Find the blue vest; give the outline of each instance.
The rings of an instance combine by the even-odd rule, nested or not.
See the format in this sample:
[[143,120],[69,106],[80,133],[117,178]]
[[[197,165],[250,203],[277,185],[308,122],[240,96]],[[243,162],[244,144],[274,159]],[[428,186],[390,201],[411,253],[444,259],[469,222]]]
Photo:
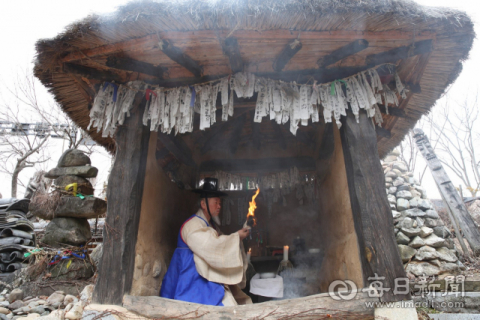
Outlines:
[[224,286],[222,284],[211,282],[199,275],[196,269],[193,253],[181,237],[183,226],[190,220],[196,218],[202,219],[208,227],[210,225],[202,218],[196,215],[192,215],[182,226],[178,236],[177,245],[166,274],[163,280],[160,292],[160,296],[166,298],[208,305],[223,306],[222,302],[225,292]]

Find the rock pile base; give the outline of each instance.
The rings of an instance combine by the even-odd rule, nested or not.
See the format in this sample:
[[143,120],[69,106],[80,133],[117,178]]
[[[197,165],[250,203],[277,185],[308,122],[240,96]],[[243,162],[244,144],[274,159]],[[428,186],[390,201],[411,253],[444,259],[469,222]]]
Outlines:
[[455,246],[450,232],[434,209],[432,203],[428,200],[426,191],[408,170],[406,164],[398,158],[399,152],[394,149],[382,162],[385,175],[387,197],[391,206],[394,223],[394,230],[400,255],[409,276],[431,276],[459,271],[465,268],[458,258],[459,253]]

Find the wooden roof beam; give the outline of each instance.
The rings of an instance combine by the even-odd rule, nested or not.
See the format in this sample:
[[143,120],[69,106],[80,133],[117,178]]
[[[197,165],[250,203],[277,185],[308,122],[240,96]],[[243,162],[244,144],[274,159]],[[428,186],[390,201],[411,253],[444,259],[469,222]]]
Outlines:
[[298,39],[294,39],[289,43],[286,46],[282,51],[277,57],[273,63],[273,69],[277,72],[281,72],[286,65],[293,57],[296,53],[302,49],[302,44]]
[[406,59],[413,56],[421,54],[430,53],[433,49],[433,43],[431,39],[414,42],[412,45],[398,47],[381,53],[368,55],[366,58],[366,65],[376,65],[386,63],[392,63],[397,61],[401,59]]
[[196,77],[201,77],[203,72],[201,66],[189,56],[183,52],[180,48],[173,46],[173,44],[167,40],[160,40],[159,45],[160,49],[172,60],[176,62],[189,71]]
[[[388,107],[388,115],[389,115],[401,118],[408,118],[404,110],[398,107]],[[378,104],[378,106],[380,110],[381,113],[386,114],[387,114],[386,108],[385,105]]]
[[391,136],[391,131],[387,129],[380,127],[376,125],[375,128],[375,129],[377,136],[384,138],[390,138]]
[[111,56],[107,58],[106,66],[118,69],[129,71],[137,72],[153,76],[162,80],[165,69],[159,66],[155,66],[152,64],[140,61],[125,57],[119,57]]
[[357,53],[369,47],[369,42],[364,39],[358,39],[338,49],[325,56],[318,59],[317,63],[320,68],[324,68],[337,62],[349,56]]
[[111,71],[101,70],[85,66],[69,63],[63,63],[63,72],[78,75],[85,78],[89,79],[105,81],[114,81],[122,83],[127,79]]
[[233,37],[226,38],[222,46],[224,54],[229,58],[231,71],[235,73],[243,71],[244,67],[244,62],[241,56],[239,48],[237,39]]

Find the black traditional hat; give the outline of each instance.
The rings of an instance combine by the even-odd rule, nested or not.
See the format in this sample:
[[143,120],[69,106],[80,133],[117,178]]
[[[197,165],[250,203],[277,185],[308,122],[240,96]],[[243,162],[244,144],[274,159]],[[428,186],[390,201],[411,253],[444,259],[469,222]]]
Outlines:
[[204,182],[202,188],[192,190],[192,192],[199,193],[202,198],[209,198],[218,197],[229,196],[225,193],[220,191],[218,191],[218,179],[214,178],[212,178],[206,177],[208,178],[204,178]]

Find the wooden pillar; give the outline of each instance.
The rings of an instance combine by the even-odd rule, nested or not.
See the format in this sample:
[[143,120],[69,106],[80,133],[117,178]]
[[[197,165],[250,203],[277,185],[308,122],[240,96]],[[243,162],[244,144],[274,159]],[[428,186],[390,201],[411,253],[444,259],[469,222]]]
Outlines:
[[148,127],[142,125],[142,116],[145,103],[138,95],[134,102],[136,107],[131,114],[125,121],[124,125],[119,127],[115,135],[116,147],[115,161],[108,181],[107,200],[108,198],[107,213],[104,230],[103,252],[93,299],[96,303],[121,305],[124,294],[129,293],[132,286],[135,258],[135,253],[143,192],[150,131]]
[[397,301],[410,299],[410,293],[394,295],[395,278],[407,278],[405,273],[396,242],[393,227],[393,219],[385,188],[385,179],[377,148],[377,136],[372,122],[362,110],[358,124],[353,114],[349,111],[346,117],[342,118],[341,136],[354,223],[358,240],[363,277],[365,288],[374,281],[367,279],[376,275],[386,279],[380,280],[383,284],[383,288],[390,288],[379,300],[384,301]]

